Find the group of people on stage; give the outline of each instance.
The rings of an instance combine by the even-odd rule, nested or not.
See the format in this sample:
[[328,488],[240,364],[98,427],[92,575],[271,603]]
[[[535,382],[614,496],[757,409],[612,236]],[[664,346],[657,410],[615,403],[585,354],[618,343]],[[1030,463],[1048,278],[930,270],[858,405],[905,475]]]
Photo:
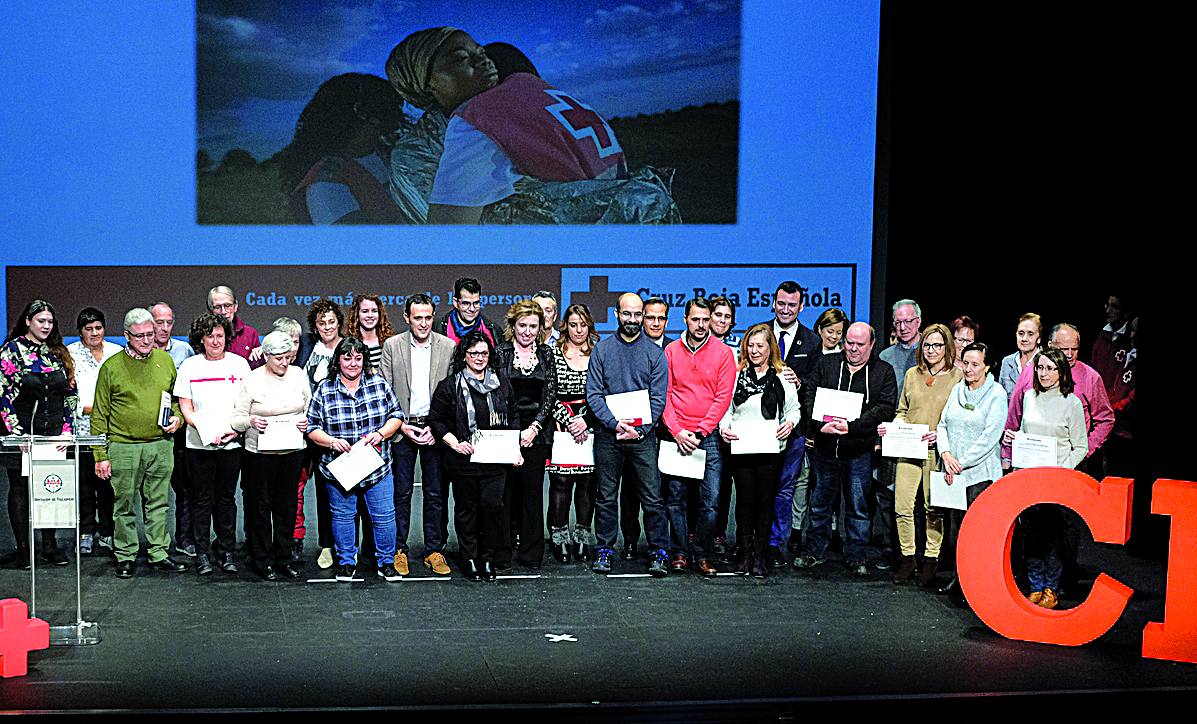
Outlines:
[[[601,339],[585,304],[560,309],[554,293],[541,290],[509,307],[498,324],[481,313],[481,283],[458,278],[447,315],[428,294],[406,296],[402,312],[407,330],[397,334],[376,295],[356,295],[348,311],[322,297],[308,311],[306,330],[296,319],[280,318],[263,338],[239,317],[235,291],[213,286],[184,343],[172,337],[175,321],[170,305],[161,303],[125,313],[125,348],[105,341],[106,319],[100,309],[85,307],[76,317],[79,341],[65,347],[54,306],[35,299],[20,314],[0,349],[0,435],[105,434],[108,442],[86,452],[80,465],[80,551],[107,550],[115,556],[117,577],[131,578],[140,546],[135,519],[141,505],[150,567],[180,572],[188,567],[172,555],[167,516],[171,488],[175,493],[174,552],[191,557],[201,577],[238,570],[236,486],[241,484],[247,562],[260,577],[300,578],[305,535],[304,493],[314,478],[320,567],[354,581],[358,565],[368,560],[382,579],[397,581],[410,572],[411,509],[417,459],[421,470],[423,564],[434,576],[452,573],[446,554],[451,489],[460,570],[470,580],[494,580],[505,568],[541,569],[546,548],[559,563],[585,562],[598,574],[647,552],[647,572],[655,577],[695,570],[706,577],[723,567],[761,579],[789,564],[803,572],[823,565],[838,533],[845,562],[854,575],[870,576],[870,567],[891,571],[894,583],[936,584],[946,512],[931,503],[932,473],[942,472],[945,484],[964,486],[969,504],[1012,467],[1015,433],[1044,436],[1054,441],[1056,465],[1100,475],[1126,471],[1138,321],[1118,296],[1107,303],[1108,323],[1093,345],[1092,366],[1079,361],[1080,332],[1068,322],[1044,332],[1039,315],[1025,314],[1017,320],[1016,351],[1000,361],[969,317],[924,325],[918,303],[904,298],[893,305],[893,344],[878,352],[876,331],[837,308],[825,309],[809,329],[799,321],[806,290],[786,280],[773,295],[773,318],[733,335],[737,307],[726,297],[692,298],[684,304],[685,333],[678,340],[665,336],[669,304],[628,292],[617,299],[617,330]],[[1030,600],[1051,609],[1074,561],[1078,528],[1058,506],[1034,506],[1019,524]],[[29,565],[28,482],[16,453],[6,453],[9,515],[18,549],[7,558]],[[881,457],[880,440],[898,423],[925,425],[926,458]],[[506,463],[481,454],[475,448],[505,429],[515,454]],[[342,455],[373,446],[382,464],[343,473]],[[41,531],[40,558],[51,564],[66,564],[52,530]],[[836,413],[825,401],[847,396],[858,400],[859,411]],[[727,540],[731,493],[735,488],[735,546]]]

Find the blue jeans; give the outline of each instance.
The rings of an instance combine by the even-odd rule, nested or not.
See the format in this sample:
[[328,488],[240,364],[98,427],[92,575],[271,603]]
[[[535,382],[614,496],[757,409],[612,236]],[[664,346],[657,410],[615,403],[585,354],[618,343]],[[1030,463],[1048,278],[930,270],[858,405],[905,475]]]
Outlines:
[[687,514],[687,487],[694,485],[698,486],[698,508],[694,545],[694,555],[701,559],[711,557],[720,483],[722,474],[722,460],[716,432],[704,437],[699,447],[707,453],[703,480],[662,475],[662,479],[667,488],[668,499],[667,506],[670,528],[670,550],[673,555],[689,553]]
[[846,485],[848,492],[843,523],[844,557],[847,562],[852,563],[866,561],[870,528],[867,499],[872,479],[871,468],[871,454],[865,453],[856,457],[842,460],[813,451],[810,456],[812,469],[813,485],[808,513],[810,523],[802,554],[821,559],[825,556],[831,535],[830,524],[832,511],[836,504],[842,486]]
[[391,471],[387,471],[386,475],[378,482],[364,489],[359,485],[347,492],[334,480],[319,475],[328,492],[334,543],[338,565],[355,565],[358,551],[356,543],[356,517],[359,498],[364,498],[372,526],[376,560],[379,567],[393,563],[396,549],[396,535],[393,480]]
[[1063,559],[1062,555],[1065,529],[1064,508],[1050,504],[1040,504],[1031,507],[1020,516],[1024,529],[1024,546],[1029,584],[1032,591],[1041,591],[1048,587],[1058,592],[1063,571]]
[[[619,529],[620,478],[625,469],[625,464],[635,472],[634,481],[637,486],[639,502],[644,514],[644,530],[646,541],[653,551],[665,549],[668,545],[668,525],[661,496],[661,479],[657,463],[657,441],[655,433],[650,432],[640,441],[617,441],[613,432],[605,429],[595,430],[594,454],[597,483],[595,506],[595,529],[598,547],[613,550],[616,545]],[[624,480],[625,485],[632,484],[633,480]]]
[[771,532],[770,545],[785,550],[795,523],[801,528],[802,520],[793,520],[794,501],[798,497],[802,502],[801,510],[805,511],[806,507],[807,485],[798,487],[797,483],[806,449],[804,436],[792,436],[783,453],[780,486],[775,501],[775,514]]
[[435,446],[418,446],[404,435],[392,445],[392,462],[398,550],[407,553],[416,460],[418,454],[420,460],[422,476],[422,503],[424,556],[443,550],[447,535],[445,514],[446,510],[441,457]]

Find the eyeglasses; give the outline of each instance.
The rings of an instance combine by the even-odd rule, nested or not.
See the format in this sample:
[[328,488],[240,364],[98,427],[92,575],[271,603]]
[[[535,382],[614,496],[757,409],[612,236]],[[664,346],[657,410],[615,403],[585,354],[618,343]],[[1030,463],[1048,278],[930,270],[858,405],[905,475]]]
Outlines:
[[953,337],[955,343],[963,345],[971,344],[974,340],[969,338],[957,337]]
[[915,318],[902,320],[896,319],[894,321],[895,326],[903,327],[911,325],[917,325],[920,318],[916,316]]
[[211,307],[212,310],[217,312],[233,310],[236,306],[236,302],[232,303],[223,303],[213,304]]
[[482,350],[480,351],[466,351],[465,355],[477,358],[485,357],[489,356],[489,350]]
[[454,303],[463,308],[472,309],[480,308],[480,300],[472,301],[468,302],[459,299]]
[[133,333],[129,331],[125,331],[125,335],[133,339],[145,340],[149,340],[153,338],[155,334],[153,331],[142,333]]
[[945,343],[926,343],[926,342],[921,345],[925,350],[932,351],[936,351],[945,348]]
[[1057,371],[1058,368],[1054,366],[1041,365],[1036,366],[1035,368],[1037,372],[1052,372]]

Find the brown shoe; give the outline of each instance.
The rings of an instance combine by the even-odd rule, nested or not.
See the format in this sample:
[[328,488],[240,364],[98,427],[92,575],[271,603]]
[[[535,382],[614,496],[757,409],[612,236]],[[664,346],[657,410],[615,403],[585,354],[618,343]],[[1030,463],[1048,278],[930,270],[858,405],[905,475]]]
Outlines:
[[683,573],[687,571],[689,567],[688,561],[684,554],[679,553],[671,560],[670,567],[671,571],[677,573]]
[[711,561],[707,559],[700,559],[698,566],[698,571],[705,577],[715,577],[718,572],[716,565]]
[[424,557],[424,564],[436,575],[446,576],[451,574],[451,569],[442,553],[438,552],[434,552]]
[[920,567],[918,575],[917,582],[920,587],[928,587],[935,584],[937,572],[937,558],[924,558]]
[[409,562],[406,553],[403,551],[397,551],[394,559],[393,566],[398,575],[403,576],[407,576],[409,573]]
[[1043,591],[1034,591],[1029,594],[1028,599],[1031,603],[1035,605],[1039,605],[1044,596]]
[[900,563],[892,578],[893,583],[897,585],[904,585],[909,583],[915,572],[915,555],[905,556],[901,557]]
[[1049,609],[1053,609],[1057,607],[1058,603],[1058,596],[1051,588],[1045,588],[1043,592],[1043,597],[1038,603],[1039,606]]

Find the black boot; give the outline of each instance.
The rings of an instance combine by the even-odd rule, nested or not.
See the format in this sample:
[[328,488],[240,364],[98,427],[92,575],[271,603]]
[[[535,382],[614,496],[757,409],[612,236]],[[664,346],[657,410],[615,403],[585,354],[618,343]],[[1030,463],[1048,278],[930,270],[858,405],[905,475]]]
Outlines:
[[895,585],[904,585],[909,583],[914,575],[916,563],[915,556],[907,556],[903,555],[897,570],[894,574],[892,580]]
[[489,582],[493,582],[497,580],[497,573],[494,564],[490,561],[483,561],[481,574],[482,580]]
[[584,542],[575,542],[573,545],[572,555],[575,562],[589,562],[591,559],[591,555],[590,546]]
[[474,582],[480,581],[481,577],[477,561],[473,559],[467,559],[463,568],[467,580]]
[[570,562],[570,546],[565,543],[554,543],[551,548],[553,557],[560,563],[565,564]]
[[753,564],[753,540],[747,536],[739,536],[737,542],[736,550],[737,554],[736,565],[733,571],[736,575],[749,575]]

